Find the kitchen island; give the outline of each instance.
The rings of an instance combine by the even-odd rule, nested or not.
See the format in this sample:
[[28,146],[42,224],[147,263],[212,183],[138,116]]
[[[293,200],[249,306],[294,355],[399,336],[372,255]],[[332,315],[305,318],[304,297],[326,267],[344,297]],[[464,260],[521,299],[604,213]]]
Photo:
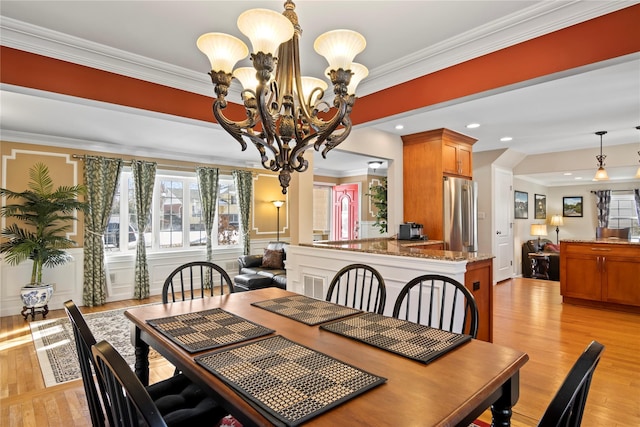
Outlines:
[[494,256],[489,254],[467,253],[442,250],[443,242],[430,240],[399,240],[392,238],[376,238],[341,241],[318,241],[308,244],[290,245],[287,250],[287,290],[324,300],[330,282],[336,272],[346,265],[357,263],[367,264],[377,269],[384,278],[387,292],[387,301],[384,314],[391,316],[394,303],[402,287],[413,278],[423,274],[438,274],[450,277],[464,284],[473,293],[479,308],[479,322],[478,339],[492,341],[492,281],[492,261]]
[[598,307],[609,308],[640,313],[640,242],[613,238],[604,239],[576,240],[564,240],[560,242],[560,283],[563,302]]

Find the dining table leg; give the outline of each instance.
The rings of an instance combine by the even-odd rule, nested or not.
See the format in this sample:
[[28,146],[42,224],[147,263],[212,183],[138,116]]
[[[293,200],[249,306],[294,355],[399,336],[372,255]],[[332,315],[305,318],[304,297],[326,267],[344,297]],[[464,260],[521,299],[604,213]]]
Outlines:
[[135,327],[134,336],[135,358],[134,370],[136,375],[144,386],[149,386],[149,361],[148,357],[149,353],[149,345],[141,338],[141,330],[137,327]]
[[499,427],[509,427],[511,423],[512,408],[517,402],[519,398],[519,372],[516,372],[511,378],[502,385],[502,394],[495,403],[491,406],[492,418],[492,426]]

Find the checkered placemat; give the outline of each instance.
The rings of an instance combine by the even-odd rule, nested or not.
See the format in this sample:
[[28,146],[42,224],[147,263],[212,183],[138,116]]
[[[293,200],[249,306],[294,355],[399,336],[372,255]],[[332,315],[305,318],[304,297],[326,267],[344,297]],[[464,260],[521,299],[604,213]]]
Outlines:
[[150,325],[187,351],[192,353],[237,343],[250,339],[267,335],[275,331],[218,308],[203,311],[162,318],[147,320]]
[[372,388],[385,382],[386,378],[374,375],[280,336],[274,336],[243,344],[230,349],[220,350],[196,357],[196,361],[250,402],[258,409],[275,418],[289,426],[296,426]]
[[321,329],[336,333],[403,356],[425,363],[429,362],[456,347],[470,340],[472,336],[454,333],[410,322],[373,313],[366,313],[355,317],[320,326]]
[[301,295],[295,295],[252,303],[253,305],[311,326],[345,317],[362,312],[363,311],[312,298]]

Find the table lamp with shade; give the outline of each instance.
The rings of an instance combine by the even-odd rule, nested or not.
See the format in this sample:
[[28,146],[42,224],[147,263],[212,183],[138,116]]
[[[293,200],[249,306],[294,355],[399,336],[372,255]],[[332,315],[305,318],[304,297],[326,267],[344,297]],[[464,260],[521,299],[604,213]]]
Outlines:
[[555,243],[559,244],[559,226],[563,226],[563,218],[560,214],[556,214],[551,216],[550,225],[555,226],[556,226],[557,242]]
[[546,236],[547,234],[547,229],[546,224],[531,224],[530,233],[532,236],[536,236],[538,237],[537,246],[538,253],[541,249],[541,241],[540,236]]

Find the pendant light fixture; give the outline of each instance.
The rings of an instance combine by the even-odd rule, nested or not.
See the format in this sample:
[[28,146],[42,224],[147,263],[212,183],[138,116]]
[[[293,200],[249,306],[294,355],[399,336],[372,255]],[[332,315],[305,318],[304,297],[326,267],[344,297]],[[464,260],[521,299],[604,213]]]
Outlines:
[[[635,177],[636,179],[640,179],[640,166],[639,166],[636,173]],[[640,126],[636,126],[636,129],[639,130],[640,130]],[[638,151],[638,155],[640,156],[640,151]]]
[[609,180],[608,175],[604,167],[604,160],[607,156],[602,154],[602,136],[608,132],[606,131],[599,131],[594,133],[600,136],[600,154],[595,157],[598,161],[598,166],[599,166],[594,178],[595,181],[600,181]]

